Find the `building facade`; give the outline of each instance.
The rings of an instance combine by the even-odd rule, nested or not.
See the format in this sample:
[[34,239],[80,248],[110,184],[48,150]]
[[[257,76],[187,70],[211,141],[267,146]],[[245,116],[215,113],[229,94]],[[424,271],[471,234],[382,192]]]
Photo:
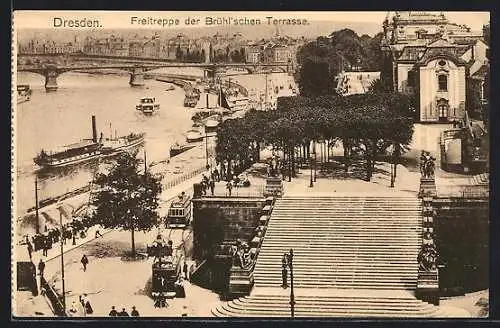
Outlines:
[[481,40],[483,36],[482,32],[471,31],[467,26],[450,23],[443,14],[420,12],[396,12],[391,21],[387,17],[383,24],[384,36],[382,43],[382,51],[392,59],[393,72],[392,76],[394,90],[413,96],[415,101],[421,122],[455,122],[464,118],[466,109],[467,84],[471,75],[471,67],[475,72],[484,65],[484,59],[487,47]]

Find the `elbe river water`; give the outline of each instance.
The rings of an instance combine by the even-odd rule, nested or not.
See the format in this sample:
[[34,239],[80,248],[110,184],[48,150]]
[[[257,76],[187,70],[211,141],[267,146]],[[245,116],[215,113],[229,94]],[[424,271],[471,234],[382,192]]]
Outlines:
[[[92,137],[91,116],[96,115],[98,133],[102,132],[106,138],[112,135],[122,136],[134,132],[146,132],[147,161],[161,161],[169,158],[169,148],[176,141],[184,141],[184,134],[191,126],[192,109],[183,107],[184,92],[179,86],[172,91],[166,91],[167,83],[146,79],[146,86],[142,88],[133,88],[128,85],[129,74],[117,75],[103,75],[69,72],[58,76],[59,89],[55,92],[46,92],[44,88],[44,78],[37,74],[20,72],[17,77],[17,84],[29,84],[33,91],[31,100],[17,106],[15,127],[14,131],[16,160],[16,217],[35,205],[34,185],[36,168],[33,159],[41,149],[51,150]],[[64,193],[89,184],[96,169],[96,163],[89,163],[69,167],[38,175],[39,200],[60,195]],[[141,96],[155,96],[161,107],[159,113],[153,116],[145,116],[134,108]],[[264,86],[263,75],[243,76],[242,84],[250,85],[251,89],[261,93]],[[274,81],[283,80],[282,89],[288,89],[290,77],[276,73]],[[183,69],[185,74],[204,76],[202,71],[187,71]]]

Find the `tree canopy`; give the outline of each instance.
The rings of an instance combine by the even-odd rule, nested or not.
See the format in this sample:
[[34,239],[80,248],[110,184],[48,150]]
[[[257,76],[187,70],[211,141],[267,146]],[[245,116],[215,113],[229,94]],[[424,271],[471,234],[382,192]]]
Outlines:
[[157,209],[159,204],[159,197],[162,187],[160,182],[161,177],[145,172],[141,174],[140,169],[141,160],[136,157],[137,152],[130,153],[126,152],[118,157],[115,163],[108,173],[102,173],[97,176],[95,182],[99,187],[99,191],[93,199],[93,204],[96,209],[93,218],[96,224],[100,224],[107,228],[114,228],[119,227],[131,231],[132,243],[132,254],[135,255],[135,249],[134,232],[139,230],[146,231],[151,229],[158,221]]
[[367,178],[370,179],[376,156],[386,154],[397,145],[406,145],[410,143],[413,132],[413,123],[410,99],[403,94],[395,93],[379,93],[374,92],[343,97],[335,94],[312,97],[279,97],[276,111],[259,111],[251,110],[242,118],[225,121],[220,127],[217,138],[217,155],[219,160],[242,160],[251,153],[252,146],[256,143],[267,145],[272,145],[276,148],[286,150],[292,162],[295,147],[309,147],[310,141],[328,140],[332,142],[340,139],[345,143],[344,147],[358,147],[362,152],[367,164]]

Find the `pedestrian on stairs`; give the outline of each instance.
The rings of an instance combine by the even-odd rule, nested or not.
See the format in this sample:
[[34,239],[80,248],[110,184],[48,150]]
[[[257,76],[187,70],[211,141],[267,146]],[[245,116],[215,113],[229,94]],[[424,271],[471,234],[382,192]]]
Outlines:
[[282,286],[283,288],[287,288],[288,286],[287,281],[288,269],[287,271],[288,261],[287,255],[285,252],[282,258]]

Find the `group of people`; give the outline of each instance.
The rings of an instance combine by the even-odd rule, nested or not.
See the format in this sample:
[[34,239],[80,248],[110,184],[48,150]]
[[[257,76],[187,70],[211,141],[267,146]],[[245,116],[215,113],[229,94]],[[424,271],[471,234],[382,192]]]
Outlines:
[[215,183],[214,175],[213,172],[210,178],[208,177],[204,174],[202,176],[201,186],[202,195],[207,195],[207,190],[210,189],[212,197],[214,195]]
[[139,313],[135,306],[132,306],[132,310],[130,314],[127,312],[125,308],[122,308],[121,312],[118,312],[115,308],[115,306],[112,306],[111,310],[109,313],[109,317],[128,317],[130,316],[135,317],[139,317]]
[[[92,225],[89,219],[74,219],[69,223],[62,226],[62,237],[61,234],[61,229],[53,228],[48,229],[46,225],[43,233],[36,234],[30,238],[26,234],[24,243],[25,243],[31,260],[32,252],[42,250],[42,256],[48,256],[48,250],[52,248],[53,244],[60,242],[60,238],[64,238],[62,240],[63,244],[66,244],[68,240],[71,240],[73,245],[76,245],[76,238],[84,238],[87,236],[88,230]],[[102,235],[97,229],[96,238]]]

